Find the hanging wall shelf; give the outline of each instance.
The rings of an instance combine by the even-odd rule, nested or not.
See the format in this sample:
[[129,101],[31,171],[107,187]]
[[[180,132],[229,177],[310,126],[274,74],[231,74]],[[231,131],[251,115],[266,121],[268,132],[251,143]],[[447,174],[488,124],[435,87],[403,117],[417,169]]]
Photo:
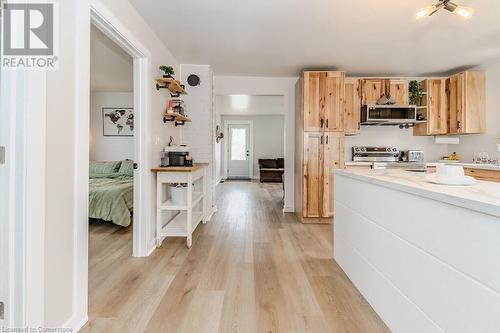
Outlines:
[[164,113],[163,121],[165,122],[165,123],[169,121],[175,122],[174,123],[175,126],[184,125],[185,122],[192,122],[190,121],[192,120],[187,117],[178,113],[172,112],[171,112]]
[[176,80],[173,78],[165,78],[161,77],[163,78],[158,78],[155,80],[159,83],[156,84],[157,91],[163,88],[169,89],[172,95],[177,95],[174,97],[177,97],[182,94],[187,94],[184,85],[180,84],[180,81]]

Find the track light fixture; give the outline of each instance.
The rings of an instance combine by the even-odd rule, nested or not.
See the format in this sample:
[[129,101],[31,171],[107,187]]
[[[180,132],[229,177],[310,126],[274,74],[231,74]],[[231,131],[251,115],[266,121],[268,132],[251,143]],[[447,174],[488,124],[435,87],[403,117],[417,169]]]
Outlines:
[[465,7],[460,6],[450,0],[440,0],[437,4],[426,7],[419,10],[416,15],[416,19],[421,19],[427,16],[431,16],[441,9],[445,9],[450,12],[451,12],[464,19],[469,19],[473,13],[473,9]]

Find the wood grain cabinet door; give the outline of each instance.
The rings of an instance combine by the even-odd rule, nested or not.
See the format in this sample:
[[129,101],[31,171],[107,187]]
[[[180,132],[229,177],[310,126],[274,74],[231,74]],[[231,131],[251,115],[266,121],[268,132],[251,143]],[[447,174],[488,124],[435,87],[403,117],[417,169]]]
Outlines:
[[360,83],[360,79],[346,78],[344,82],[345,89],[344,106],[344,130],[346,135],[355,135],[360,133],[360,122],[361,106]]
[[485,92],[486,78],[484,72],[470,71],[463,73],[463,90],[464,96],[463,100],[464,106],[462,114],[462,118],[463,124],[461,128],[462,133],[475,134],[484,133],[486,130],[486,101]]
[[336,169],[344,168],[344,138],[343,133],[331,132],[329,133],[325,133],[323,141],[322,151],[323,159],[323,198],[322,217],[332,217],[334,213],[334,179],[333,170]]
[[448,103],[448,132],[452,134],[458,133],[462,133],[462,128],[463,124],[462,113],[464,104],[463,101],[464,96],[463,91],[463,85],[464,77],[463,73],[454,75],[446,80],[446,91]]
[[320,98],[321,116],[320,123],[321,131],[344,131],[344,86],[345,72],[323,72],[320,77]]
[[448,130],[447,125],[447,109],[446,86],[445,80],[441,79],[430,79],[426,81],[427,93],[428,94],[427,99],[427,135],[431,135],[446,134]]
[[376,103],[385,93],[384,80],[378,79],[365,79],[361,81],[361,92],[362,98],[361,105],[372,105]]
[[319,132],[322,126],[321,116],[320,99],[320,72],[304,72],[304,86],[303,91],[304,97],[303,101],[304,105],[303,111],[304,121],[304,131],[309,132],[307,131]]
[[323,177],[323,155],[321,151],[324,138],[322,132],[304,132],[304,137],[303,178],[303,217],[321,217],[323,197],[323,185],[322,181]]
[[390,80],[389,83],[389,93],[392,98],[394,98],[396,105],[409,105],[409,81],[407,80]]

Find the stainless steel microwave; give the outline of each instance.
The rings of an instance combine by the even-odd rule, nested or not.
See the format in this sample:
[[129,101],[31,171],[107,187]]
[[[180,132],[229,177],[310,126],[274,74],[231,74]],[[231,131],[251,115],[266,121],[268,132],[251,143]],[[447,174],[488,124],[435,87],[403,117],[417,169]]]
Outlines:
[[416,115],[417,111],[416,106],[384,105],[366,105],[361,108],[361,125],[391,125],[410,124],[416,122]]

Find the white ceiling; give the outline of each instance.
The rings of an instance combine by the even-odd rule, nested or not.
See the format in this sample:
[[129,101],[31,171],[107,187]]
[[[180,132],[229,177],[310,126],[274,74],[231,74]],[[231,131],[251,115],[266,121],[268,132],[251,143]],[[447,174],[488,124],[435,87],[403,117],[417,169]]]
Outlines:
[[91,31],[91,65],[90,84],[92,92],[129,92],[133,91],[133,58],[106,36],[98,29],[92,26]]
[[130,0],[177,59],[183,63],[200,63],[212,65],[216,75],[294,76],[302,69],[342,69],[351,74],[376,75],[398,75],[413,76],[437,74],[480,64],[489,59],[500,56],[500,0],[455,0],[459,4],[475,8],[475,15],[469,20],[463,20],[446,11],[440,11],[435,16],[418,21],[414,18],[416,11],[437,1],[433,0],[256,0],[249,1],[223,0],[202,1],[198,0],[168,1],[145,0]]
[[282,115],[285,113],[284,102],[284,96],[274,95],[216,95],[216,112],[221,115]]

